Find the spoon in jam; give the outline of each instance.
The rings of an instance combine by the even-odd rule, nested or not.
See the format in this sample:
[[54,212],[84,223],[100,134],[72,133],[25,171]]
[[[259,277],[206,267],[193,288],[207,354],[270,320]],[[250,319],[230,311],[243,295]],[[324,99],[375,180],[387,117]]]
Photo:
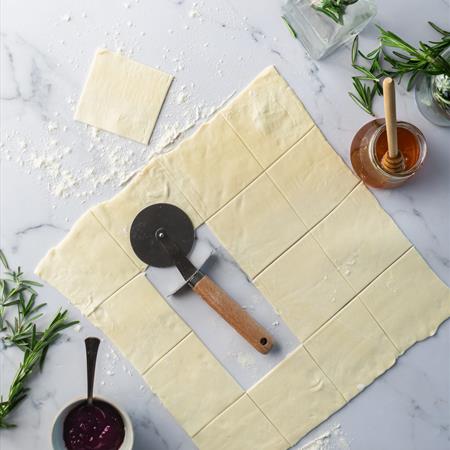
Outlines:
[[89,337],[85,339],[86,356],[87,368],[87,404],[92,407],[93,403],[93,390],[95,374],[95,370],[98,350],[100,342],[100,339],[95,337]]
[[100,399],[94,399],[93,392],[97,355],[100,341],[97,337],[87,337],[85,341],[87,369],[87,399],[78,403],[67,415],[64,421],[63,434],[65,445],[67,450],[118,450],[122,448],[122,444],[125,436],[125,428],[123,419],[120,413],[114,406]]

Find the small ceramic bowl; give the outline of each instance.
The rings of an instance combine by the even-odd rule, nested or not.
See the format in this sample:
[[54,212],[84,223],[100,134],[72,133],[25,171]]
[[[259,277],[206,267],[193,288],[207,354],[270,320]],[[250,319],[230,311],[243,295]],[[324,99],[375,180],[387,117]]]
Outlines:
[[[85,398],[80,398],[75,400],[63,408],[57,415],[54,422],[51,433],[51,442],[53,450],[67,450],[63,437],[63,432],[64,422],[68,414],[72,409],[86,400]],[[132,450],[133,446],[134,438],[132,423],[127,413],[116,404],[109,400],[99,397],[95,397],[95,399],[103,401],[110,404],[112,406],[120,413],[124,424],[125,433],[124,440],[119,450]]]

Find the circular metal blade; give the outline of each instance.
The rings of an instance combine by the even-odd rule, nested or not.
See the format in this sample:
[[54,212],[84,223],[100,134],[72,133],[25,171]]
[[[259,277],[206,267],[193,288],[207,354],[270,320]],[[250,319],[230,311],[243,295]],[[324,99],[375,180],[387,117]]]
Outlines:
[[194,228],[190,219],[184,211],[174,205],[166,203],[158,203],[145,208],[137,215],[132,224],[130,234],[131,246],[138,257],[147,264],[156,267],[165,267],[172,266],[173,262],[155,235],[156,230],[163,228],[167,233],[171,240],[176,243],[183,254],[187,255],[191,249],[194,241]]

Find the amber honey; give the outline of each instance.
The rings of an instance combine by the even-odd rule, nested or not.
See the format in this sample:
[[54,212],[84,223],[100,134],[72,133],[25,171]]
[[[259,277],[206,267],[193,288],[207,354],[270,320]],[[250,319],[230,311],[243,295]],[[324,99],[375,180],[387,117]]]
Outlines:
[[397,136],[398,146],[405,160],[405,168],[402,172],[395,174],[390,173],[383,169],[381,162],[383,156],[387,151],[387,138],[384,120],[379,119],[370,122],[363,126],[356,134],[352,142],[350,153],[352,165],[355,171],[365,184],[378,188],[393,188],[401,185],[415,174],[422,164],[426,155],[426,144],[425,139],[422,134],[417,128],[410,124],[405,122],[398,122]]

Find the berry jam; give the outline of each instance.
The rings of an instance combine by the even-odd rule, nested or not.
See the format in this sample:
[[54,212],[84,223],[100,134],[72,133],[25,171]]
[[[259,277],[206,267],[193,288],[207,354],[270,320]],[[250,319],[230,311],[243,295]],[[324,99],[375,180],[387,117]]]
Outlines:
[[118,450],[124,439],[125,432],[123,420],[119,412],[111,405],[100,400],[94,400],[93,405],[89,405],[84,402],[78,405],[69,412],[64,422],[63,433],[65,445],[68,450]]

